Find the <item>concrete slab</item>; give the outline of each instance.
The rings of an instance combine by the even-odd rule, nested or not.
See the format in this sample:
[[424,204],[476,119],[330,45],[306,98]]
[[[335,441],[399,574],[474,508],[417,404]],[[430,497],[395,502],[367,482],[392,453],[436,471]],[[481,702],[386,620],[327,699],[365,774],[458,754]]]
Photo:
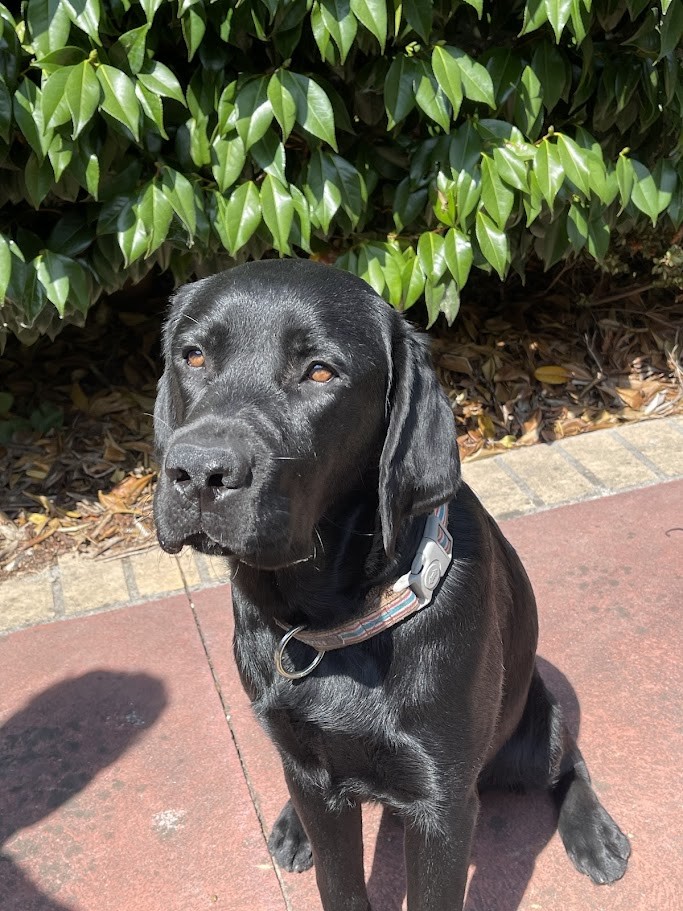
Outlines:
[[272,867],[187,598],[178,598],[33,628],[0,639],[0,842],[0,907],[5,911],[198,911],[205,909],[285,911],[285,904]]

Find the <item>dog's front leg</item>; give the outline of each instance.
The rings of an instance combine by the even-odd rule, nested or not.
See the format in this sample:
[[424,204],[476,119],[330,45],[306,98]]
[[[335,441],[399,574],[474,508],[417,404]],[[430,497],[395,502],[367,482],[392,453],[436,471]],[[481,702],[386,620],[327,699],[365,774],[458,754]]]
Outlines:
[[409,911],[459,911],[463,907],[472,839],[478,810],[478,799],[475,792],[464,798],[454,799],[449,807],[440,811],[438,827],[420,827],[414,824],[406,824],[405,847],[407,882],[407,904]]
[[324,911],[370,911],[364,878],[363,861],[361,809],[359,805],[347,808],[339,812],[331,812],[321,798],[301,789],[289,774],[285,774],[292,801],[310,841],[313,857],[317,883]]

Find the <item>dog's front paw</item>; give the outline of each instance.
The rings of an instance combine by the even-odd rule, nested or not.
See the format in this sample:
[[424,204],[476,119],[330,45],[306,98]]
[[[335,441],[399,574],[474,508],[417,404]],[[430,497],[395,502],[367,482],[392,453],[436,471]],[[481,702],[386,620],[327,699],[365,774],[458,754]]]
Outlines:
[[627,838],[604,808],[598,804],[590,819],[589,824],[572,833],[572,837],[565,837],[565,846],[572,861],[578,870],[587,875],[598,885],[612,883],[618,880],[624,875],[631,849]]
[[284,807],[274,825],[268,841],[268,847],[273,857],[280,867],[290,872],[302,872],[311,868],[313,864],[312,853],[310,843],[294,807],[289,801]]

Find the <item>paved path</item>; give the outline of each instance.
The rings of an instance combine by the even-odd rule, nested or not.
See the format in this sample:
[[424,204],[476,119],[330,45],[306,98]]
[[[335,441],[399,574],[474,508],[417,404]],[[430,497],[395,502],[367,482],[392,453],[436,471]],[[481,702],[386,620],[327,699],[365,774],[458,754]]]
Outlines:
[[[274,869],[263,839],[286,796],[276,753],[256,725],[237,681],[231,654],[230,587],[218,580],[210,563],[181,563],[189,591],[142,602],[159,585],[182,587],[179,564],[154,555],[155,577],[134,557],[123,561],[121,597],[92,611],[80,585],[69,588],[80,567],[61,567],[52,582],[50,613],[39,615],[32,595],[3,604],[10,623],[23,628],[0,637],[0,908],[4,911],[262,911],[321,911],[312,874],[289,875]],[[490,795],[483,802],[474,851],[467,911],[674,911],[683,893],[683,850],[680,837],[681,673],[681,605],[683,590],[683,480],[665,480],[683,473],[680,418],[590,436],[468,465],[466,475],[497,515],[518,514],[500,523],[521,554],[537,592],[541,621],[540,667],[548,683],[564,705],[605,804],[632,838],[633,858],[624,880],[611,887],[596,887],[572,869],[559,842],[549,804],[542,796]],[[400,911],[404,901],[401,833],[395,821],[372,808],[365,816],[367,874],[374,911]],[[584,500],[552,510],[554,498]],[[536,474],[529,467],[537,452],[546,454]],[[576,474],[574,493],[562,483]]]

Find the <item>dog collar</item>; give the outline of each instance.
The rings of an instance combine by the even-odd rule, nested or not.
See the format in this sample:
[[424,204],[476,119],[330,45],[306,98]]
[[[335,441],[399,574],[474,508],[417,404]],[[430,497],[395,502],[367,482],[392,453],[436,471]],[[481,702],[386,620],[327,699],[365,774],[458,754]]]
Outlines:
[[[277,671],[288,679],[299,679],[311,673],[320,662],[327,651],[338,649],[364,641],[392,627],[425,607],[431,602],[434,591],[445,574],[452,560],[452,538],[447,528],[448,518],[448,505],[443,503],[427,518],[423,535],[409,572],[400,577],[394,584],[382,592],[379,605],[370,613],[329,630],[309,631],[305,625],[291,627],[276,619],[276,624],[286,631],[275,652],[274,658]],[[300,671],[288,671],[283,664],[284,653],[291,639],[296,639],[314,648],[318,653],[309,666]]]

